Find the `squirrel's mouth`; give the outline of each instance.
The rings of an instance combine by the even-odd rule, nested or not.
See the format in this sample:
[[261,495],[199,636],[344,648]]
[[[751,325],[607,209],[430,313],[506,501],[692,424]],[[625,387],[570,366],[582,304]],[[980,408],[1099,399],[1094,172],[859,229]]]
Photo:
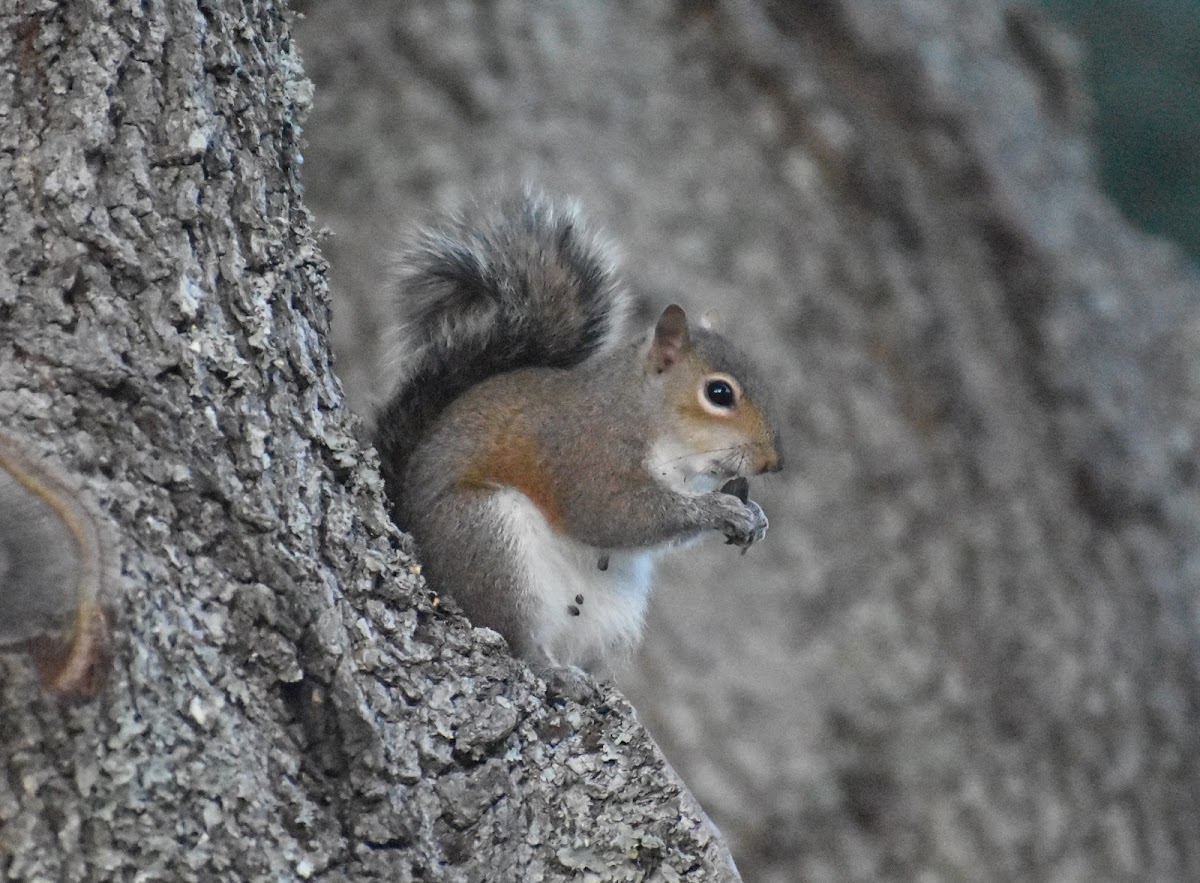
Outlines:
[[783,457],[773,451],[771,456],[765,459],[761,466],[758,469],[756,474],[779,473],[783,468]]
[[781,471],[783,464],[782,456],[778,454],[774,447],[766,446],[748,446],[734,451],[728,456],[720,458],[712,464],[709,473],[714,479],[723,480],[760,475]]
[[726,456],[714,461],[706,471],[710,478],[719,483],[753,474],[747,467],[750,465],[750,459],[745,452],[739,450],[734,452],[731,456]]
[[783,467],[783,458],[773,446],[765,446],[755,450],[755,456],[746,458],[753,461],[753,474],[759,475],[780,472]]

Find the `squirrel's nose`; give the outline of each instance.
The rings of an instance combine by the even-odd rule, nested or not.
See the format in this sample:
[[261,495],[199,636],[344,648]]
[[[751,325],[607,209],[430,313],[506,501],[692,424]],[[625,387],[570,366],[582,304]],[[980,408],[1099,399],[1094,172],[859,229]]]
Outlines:
[[781,471],[784,463],[783,456],[772,449],[764,459],[763,464],[759,473],[772,473]]

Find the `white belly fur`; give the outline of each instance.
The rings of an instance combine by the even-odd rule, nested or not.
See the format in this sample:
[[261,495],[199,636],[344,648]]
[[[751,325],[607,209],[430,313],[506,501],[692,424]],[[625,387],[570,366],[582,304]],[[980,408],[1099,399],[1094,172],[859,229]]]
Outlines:
[[[531,597],[525,599],[534,615],[533,638],[554,664],[594,669],[622,661],[632,653],[640,639],[657,549],[612,551],[605,571],[599,568],[600,557],[607,552],[584,544],[554,531],[536,506],[519,491],[508,489],[497,492],[492,500],[525,572]],[[579,615],[571,615],[570,606],[578,607]],[[575,601],[581,594],[583,603]]]

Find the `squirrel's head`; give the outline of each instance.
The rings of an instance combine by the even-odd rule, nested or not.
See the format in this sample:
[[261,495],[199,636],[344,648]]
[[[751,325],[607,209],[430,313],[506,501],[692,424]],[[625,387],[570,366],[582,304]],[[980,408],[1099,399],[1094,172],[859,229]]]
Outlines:
[[650,465],[666,483],[694,492],[713,491],[730,479],[781,470],[783,461],[776,448],[777,435],[770,418],[766,393],[751,362],[704,320],[691,329],[683,309],[673,304],[665,309],[655,327],[647,350],[645,370],[663,384],[665,411],[669,418],[649,457]]

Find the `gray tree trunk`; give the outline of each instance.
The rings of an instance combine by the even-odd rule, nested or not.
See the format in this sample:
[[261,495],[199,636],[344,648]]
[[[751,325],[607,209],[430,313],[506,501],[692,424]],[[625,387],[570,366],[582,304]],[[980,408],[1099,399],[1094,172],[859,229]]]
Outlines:
[[[7,0],[0,9],[0,501],[10,532],[0,539],[0,643],[11,644],[41,617],[68,616],[72,593],[58,585],[39,610],[34,562],[61,551],[63,577],[100,583],[98,603],[111,611],[113,668],[97,699],[67,707],[39,688],[27,656],[0,653],[0,878],[7,880],[349,880],[726,879],[724,848],[617,693],[585,708],[553,696],[503,649],[426,594],[385,512],[374,457],[359,442],[331,363],[324,268],[300,194],[300,121],[310,97],[284,14],[274,2],[89,3]],[[72,546],[49,503],[70,523],[82,511],[103,541]],[[47,540],[45,550],[21,547],[26,535]]]
[[307,170],[317,217],[331,228],[336,347],[351,401],[363,414],[385,389],[377,329],[388,320],[379,290],[396,225],[432,205],[526,177],[579,196],[625,249],[634,286],[650,300],[724,309],[731,333],[756,350],[778,383],[790,441],[791,469],[761,491],[773,534],[743,560],[722,547],[679,567],[657,598],[640,669],[624,682],[645,720],[732,841],[746,877],[763,880],[1200,880],[1200,609],[1197,429],[1200,424],[1200,286],[1173,250],[1130,231],[1095,188],[1076,50],[1029,9],[993,0],[754,0],[464,3],[360,1],[310,4],[299,34],[317,87]]

